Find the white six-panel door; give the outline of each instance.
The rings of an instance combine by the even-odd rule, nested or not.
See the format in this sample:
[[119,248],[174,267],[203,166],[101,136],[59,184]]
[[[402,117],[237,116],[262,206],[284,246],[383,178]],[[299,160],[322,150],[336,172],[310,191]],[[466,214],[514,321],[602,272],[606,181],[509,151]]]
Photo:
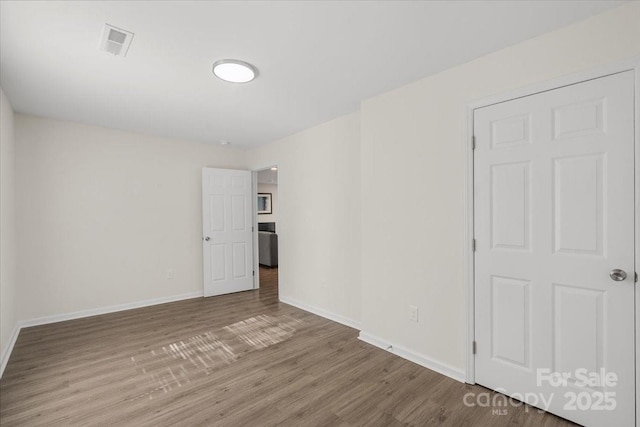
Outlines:
[[253,198],[251,171],[203,168],[202,176],[203,238],[204,295],[211,296],[254,289],[253,270],[252,202]]
[[[474,152],[474,226],[476,243],[475,264],[475,338],[478,346],[475,361],[476,382],[509,395],[515,394],[541,407],[540,395],[551,399],[549,411],[587,426],[632,426],[635,420],[634,269],[634,72],[624,72],[474,110],[474,132],[477,146]],[[600,373],[604,371],[617,375],[617,384],[581,384],[581,372]],[[548,372],[568,375],[566,384],[558,385],[543,375]],[[614,268],[626,272],[626,280],[614,281],[609,275]]]

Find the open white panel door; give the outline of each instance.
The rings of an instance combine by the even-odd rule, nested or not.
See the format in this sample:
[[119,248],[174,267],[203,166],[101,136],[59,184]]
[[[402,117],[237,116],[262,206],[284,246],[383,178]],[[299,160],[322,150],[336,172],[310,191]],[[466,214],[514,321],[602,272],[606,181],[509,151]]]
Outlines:
[[254,289],[253,270],[252,201],[253,200],[251,171],[208,168],[203,168],[202,181],[203,203],[203,255],[204,277],[204,296],[212,296]]

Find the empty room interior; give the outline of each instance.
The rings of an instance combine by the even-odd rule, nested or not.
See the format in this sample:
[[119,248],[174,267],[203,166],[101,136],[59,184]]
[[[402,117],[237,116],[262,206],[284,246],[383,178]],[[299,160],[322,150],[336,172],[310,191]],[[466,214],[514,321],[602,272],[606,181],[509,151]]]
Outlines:
[[640,251],[640,2],[636,1],[32,1],[0,1],[0,426],[590,426],[640,426],[640,294],[636,291]]

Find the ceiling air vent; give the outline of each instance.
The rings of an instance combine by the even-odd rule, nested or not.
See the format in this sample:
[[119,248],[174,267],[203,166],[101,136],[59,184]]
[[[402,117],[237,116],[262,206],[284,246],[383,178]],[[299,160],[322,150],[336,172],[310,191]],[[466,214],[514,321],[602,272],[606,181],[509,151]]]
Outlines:
[[99,49],[117,56],[126,56],[128,50],[134,35],[133,33],[107,24],[105,24]]

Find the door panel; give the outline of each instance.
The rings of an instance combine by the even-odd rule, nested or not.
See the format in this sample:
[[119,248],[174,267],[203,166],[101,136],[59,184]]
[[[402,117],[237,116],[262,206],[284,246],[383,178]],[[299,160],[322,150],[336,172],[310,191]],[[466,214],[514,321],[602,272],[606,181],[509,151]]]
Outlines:
[[599,99],[593,101],[579,102],[553,109],[554,133],[554,139],[559,139],[577,137],[583,137],[592,134],[603,134],[604,116],[603,118],[604,108],[603,103],[604,99]]
[[233,231],[246,231],[247,225],[245,219],[247,215],[246,197],[243,195],[235,195],[231,197],[232,207],[232,211]]
[[602,256],[604,235],[603,224],[604,203],[603,194],[603,168],[605,163],[604,154],[596,154],[587,156],[571,157],[554,160],[553,176],[554,200],[553,198],[555,252],[560,252],[576,254],[588,254]]
[[[607,338],[603,335],[606,329],[604,323],[604,292],[577,286],[562,285],[554,283],[554,327],[553,331],[554,347],[553,370],[560,372],[572,371],[576,366],[585,368],[590,372],[598,372],[603,367],[604,343]],[[575,329],[576,324],[580,325],[579,331]]]
[[233,278],[243,278],[247,276],[247,267],[249,263],[247,261],[247,245],[242,242],[237,242],[232,244],[233,252]]
[[520,116],[510,117],[494,121],[491,124],[491,146],[493,149],[500,148],[507,148],[530,143],[530,131],[529,133],[531,117],[528,113]]
[[530,312],[529,281],[511,278],[491,276],[492,308],[492,349],[491,353],[493,358],[528,369],[530,360],[529,352],[530,346]]
[[225,245],[221,244],[210,244],[211,258],[211,266],[210,264],[211,280],[214,281],[224,281],[227,276],[226,275],[225,267],[226,263],[225,250]]
[[[476,382],[535,403],[531,393],[551,398],[549,410],[565,418],[590,426],[633,425],[635,418],[634,269],[634,76],[632,72],[624,72],[474,110],[474,133],[476,140],[474,155],[475,309],[477,352],[475,360]],[[615,409],[570,408],[567,393],[593,401],[599,397],[595,393],[608,393],[615,401]],[[581,373],[598,373],[602,370],[617,375],[617,384],[582,384]],[[544,379],[545,371],[566,374],[566,383],[559,385]],[[625,281],[613,281],[608,274],[614,268],[628,272]]]
[[252,258],[253,254],[252,217],[252,199],[251,172],[234,170],[203,168],[203,248],[204,270],[204,295],[209,296],[254,289]]
[[529,250],[530,218],[529,162],[508,164],[494,165],[491,169],[491,209],[492,223],[491,244],[493,249]]
[[219,194],[210,194],[208,198],[210,212],[209,213],[209,227],[210,231],[216,231],[220,232],[224,231],[224,225],[225,199],[223,195]]

